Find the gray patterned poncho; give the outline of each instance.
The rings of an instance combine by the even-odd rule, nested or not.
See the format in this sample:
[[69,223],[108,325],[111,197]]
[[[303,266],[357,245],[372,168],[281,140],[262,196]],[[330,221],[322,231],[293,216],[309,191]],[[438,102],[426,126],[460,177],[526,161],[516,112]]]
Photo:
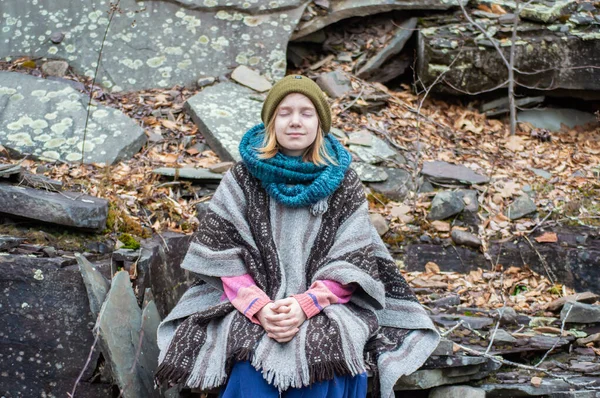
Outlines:
[[[333,378],[334,373],[356,375],[371,370],[378,379],[377,386],[383,398],[393,397],[393,387],[398,378],[419,368],[437,346],[439,336],[426,312],[418,302],[369,220],[367,203],[362,185],[355,172],[349,169],[339,188],[330,196],[309,208],[290,208],[273,201],[241,162],[223,177],[181,267],[199,275],[200,283],[190,288],[158,328],[158,343],[161,351],[156,379],[161,383],[181,383],[193,388],[213,389],[226,383],[228,374],[235,361],[250,360],[254,367],[261,370],[265,379],[282,391],[292,387],[302,387],[318,381]],[[358,287],[349,303],[330,305],[302,325],[299,332],[290,342],[282,344],[268,337],[260,325],[254,324],[232,306],[228,300],[222,300],[223,290],[219,277],[244,275],[250,274],[258,286],[274,300],[305,292],[314,281],[328,279],[344,284],[355,283]]]

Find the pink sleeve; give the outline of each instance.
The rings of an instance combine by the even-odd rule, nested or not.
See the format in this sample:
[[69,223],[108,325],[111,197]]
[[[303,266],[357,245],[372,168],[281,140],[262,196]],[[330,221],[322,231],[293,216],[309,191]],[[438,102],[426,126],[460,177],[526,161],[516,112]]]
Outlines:
[[[260,324],[255,314],[263,308],[268,303],[272,301],[256,284],[249,274],[233,277],[221,277],[225,294],[224,295],[230,301],[235,308],[251,320],[253,323]],[[220,298],[224,301],[225,297]]]
[[292,296],[298,301],[298,302],[308,318],[311,318],[323,310],[328,305],[337,303],[342,304],[349,302],[353,293],[356,288],[354,284],[343,285],[337,282],[329,280],[323,280],[321,281],[315,281],[305,293]]

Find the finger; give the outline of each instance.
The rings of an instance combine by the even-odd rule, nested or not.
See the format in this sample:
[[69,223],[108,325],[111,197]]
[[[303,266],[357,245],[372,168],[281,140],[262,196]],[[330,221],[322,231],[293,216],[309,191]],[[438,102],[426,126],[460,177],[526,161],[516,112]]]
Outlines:
[[294,336],[298,333],[299,329],[298,328],[294,328],[287,331],[268,333],[273,336],[275,337],[273,338],[279,339],[290,338]]
[[271,323],[279,322],[284,320],[293,319],[294,317],[293,315],[288,313],[283,313],[285,314],[280,314],[270,315],[266,316],[267,321]]
[[289,319],[282,320],[280,321],[274,322],[271,324],[281,327],[285,327],[296,326],[298,322],[296,319],[291,318]]
[[289,313],[291,309],[291,307],[286,305],[285,306],[281,306],[275,309],[275,312],[280,313]]

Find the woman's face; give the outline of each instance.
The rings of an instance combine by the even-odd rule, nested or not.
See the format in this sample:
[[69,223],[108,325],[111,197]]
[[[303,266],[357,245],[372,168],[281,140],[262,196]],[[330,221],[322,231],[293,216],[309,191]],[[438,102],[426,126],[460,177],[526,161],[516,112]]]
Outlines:
[[301,156],[308,147],[314,142],[319,129],[319,120],[317,112],[311,100],[303,94],[297,93],[290,93],[280,103],[276,111],[275,118],[275,131],[278,144],[284,154],[290,156]]

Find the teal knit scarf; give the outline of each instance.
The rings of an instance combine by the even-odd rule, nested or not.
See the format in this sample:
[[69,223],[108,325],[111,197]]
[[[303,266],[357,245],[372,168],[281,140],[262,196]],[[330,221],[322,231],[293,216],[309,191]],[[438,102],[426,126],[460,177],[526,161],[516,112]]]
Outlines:
[[240,142],[239,151],[246,166],[252,175],[261,181],[262,185],[270,196],[280,203],[290,207],[304,207],[313,205],[330,195],[340,186],[351,161],[351,155],[337,140],[328,133],[325,137],[326,148],[331,157],[336,160],[337,165],[318,166],[312,163],[303,161],[301,156],[295,157],[285,155],[280,152],[271,159],[260,159],[257,149],[263,146],[265,127],[262,123],[247,131]]

